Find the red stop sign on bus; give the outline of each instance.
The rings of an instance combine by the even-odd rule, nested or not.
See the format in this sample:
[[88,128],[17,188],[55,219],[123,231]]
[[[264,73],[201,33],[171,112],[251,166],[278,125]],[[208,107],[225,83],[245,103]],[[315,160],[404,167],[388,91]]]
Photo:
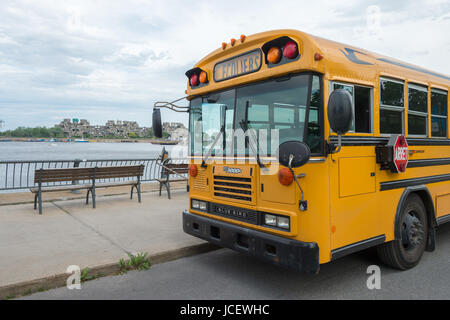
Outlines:
[[398,135],[393,146],[393,162],[397,172],[400,173],[405,171],[407,167],[409,156],[408,144],[405,137],[402,135]]

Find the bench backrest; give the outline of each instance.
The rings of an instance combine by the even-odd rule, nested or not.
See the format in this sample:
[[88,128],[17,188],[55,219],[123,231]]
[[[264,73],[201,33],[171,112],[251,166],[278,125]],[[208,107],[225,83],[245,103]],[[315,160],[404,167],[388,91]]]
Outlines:
[[185,174],[189,173],[188,164],[179,164],[171,163],[167,161],[166,161],[162,163],[162,169],[161,173],[162,177],[166,177],[170,175],[180,174]]
[[139,165],[135,166],[127,166],[105,167],[79,168],[48,169],[41,169],[35,170],[34,182],[37,183],[59,182],[70,181],[100,179],[118,178],[133,177],[139,177],[143,175],[144,171],[144,165]]

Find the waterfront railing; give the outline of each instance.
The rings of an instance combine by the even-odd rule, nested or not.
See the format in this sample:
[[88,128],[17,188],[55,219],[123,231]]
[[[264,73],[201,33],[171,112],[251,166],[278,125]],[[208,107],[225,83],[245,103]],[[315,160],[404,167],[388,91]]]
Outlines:
[[[156,158],[150,159],[116,159],[84,160],[79,159],[71,160],[42,160],[20,161],[0,161],[0,191],[28,189],[37,185],[34,182],[34,176],[35,170],[44,169],[73,168],[79,167],[81,168],[96,167],[119,166],[144,165],[145,169],[142,177],[141,182],[145,183],[152,182],[159,178],[161,173],[161,164],[160,160]],[[133,178],[112,178],[99,181],[100,182],[117,182],[126,181]],[[52,182],[44,186],[57,186],[73,183],[71,182]],[[187,163],[188,159],[170,159],[174,163]],[[84,181],[79,181],[76,183],[84,183]]]

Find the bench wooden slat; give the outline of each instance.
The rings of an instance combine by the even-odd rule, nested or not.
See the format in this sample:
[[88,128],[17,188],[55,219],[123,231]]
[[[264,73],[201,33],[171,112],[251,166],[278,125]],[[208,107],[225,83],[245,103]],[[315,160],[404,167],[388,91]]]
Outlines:
[[94,171],[96,174],[113,173],[133,173],[138,174],[140,168],[142,172],[143,167],[129,168],[122,168],[116,169],[113,167],[104,167],[100,168],[85,168],[75,169],[77,168],[71,169],[42,169],[42,174],[39,168],[35,173],[41,173],[42,176],[54,176],[87,175],[94,175]]
[[[43,189],[42,192],[53,192],[62,191],[79,190],[88,189],[92,186],[90,185],[66,185],[62,186],[58,186],[46,187],[44,191]],[[38,187],[33,187],[29,190],[33,193],[37,193],[39,189]]]
[[96,184],[95,188],[100,188],[124,186],[133,185],[137,183],[137,181],[126,181],[128,182],[114,183],[100,183]]
[[[138,201],[141,202],[141,188],[140,177],[143,176],[145,165],[135,165],[133,166],[97,167],[81,168],[39,169],[35,170],[34,182],[38,184],[38,187],[33,187],[29,190],[35,194],[34,208],[36,209],[38,201],[39,205],[39,214],[42,214],[42,193],[47,192],[51,192],[87,189],[86,200],[86,204],[88,204],[89,198],[91,192],[93,208],[95,208],[95,190],[98,188],[103,188],[119,186],[131,185],[131,199],[135,187],[138,197]],[[83,182],[82,184],[62,185],[48,185],[48,184],[60,182],[68,182],[73,181]],[[132,180],[107,182],[106,180],[118,178],[136,178]],[[85,183],[89,180],[90,184]],[[97,179],[100,182],[96,183]]]
[[139,165],[137,166],[106,167],[88,168],[74,168],[52,169],[35,170],[34,182],[38,184],[39,180],[43,183],[48,182],[61,182],[66,181],[89,180],[94,179],[94,175],[96,179],[118,178],[142,176],[144,172],[144,165]]
[[159,194],[161,196],[162,186],[165,186],[168,194],[168,198],[171,199],[170,192],[170,182],[188,181],[188,177],[184,178],[180,177],[180,175],[187,174],[189,171],[188,164],[184,163],[170,163],[170,158],[168,160],[162,163],[161,176],[159,179],[155,179],[160,183],[160,190]]
[[[51,169],[42,169],[42,174],[49,175],[63,175],[72,174],[70,175],[79,174],[94,174],[94,170],[96,173],[111,172],[135,172],[137,173],[144,168],[143,164],[142,166],[132,166],[114,167],[80,168],[73,168]],[[36,172],[40,172],[40,168],[34,171]]]
[[[189,179],[185,178],[180,178],[178,179],[169,179],[168,181],[171,182],[187,181]],[[168,179],[155,179],[161,183],[167,182],[167,180]]]
[[163,172],[165,175],[176,174],[174,173],[181,174],[185,174],[189,172],[188,165],[189,164],[177,164],[165,163],[167,164],[163,164]]
[[169,168],[187,168],[188,166],[188,164],[186,163],[167,163],[169,164],[164,164],[164,167]]
[[[46,187],[41,191],[44,192],[53,192],[64,191],[79,190],[88,189],[92,188],[92,184],[85,184],[81,185],[70,185],[58,186]],[[131,181],[116,183],[99,183],[94,187],[98,188],[115,187],[133,185],[137,183],[136,179]],[[33,193],[37,193],[39,189],[38,187],[33,187],[29,189]]]
[[164,172],[165,175],[170,174],[186,174],[190,171],[186,170],[168,170]]

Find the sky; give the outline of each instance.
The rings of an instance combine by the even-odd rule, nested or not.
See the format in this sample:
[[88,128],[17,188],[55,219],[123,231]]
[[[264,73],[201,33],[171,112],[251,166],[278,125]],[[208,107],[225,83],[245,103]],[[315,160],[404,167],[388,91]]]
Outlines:
[[[450,0],[321,1],[283,0],[235,1],[197,0],[193,1],[149,0],[64,0],[1,0],[0,5],[0,120],[4,120],[3,130],[24,126],[52,126],[67,118],[88,119],[91,124],[102,125],[108,120],[125,120],[136,121],[142,126],[151,126],[151,111],[155,101],[171,101],[184,96],[187,80],[184,73],[194,66],[196,62],[232,38],[275,29],[291,28],[389,56],[445,74],[450,75]],[[187,123],[187,115],[163,111],[163,121],[177,121]]]

